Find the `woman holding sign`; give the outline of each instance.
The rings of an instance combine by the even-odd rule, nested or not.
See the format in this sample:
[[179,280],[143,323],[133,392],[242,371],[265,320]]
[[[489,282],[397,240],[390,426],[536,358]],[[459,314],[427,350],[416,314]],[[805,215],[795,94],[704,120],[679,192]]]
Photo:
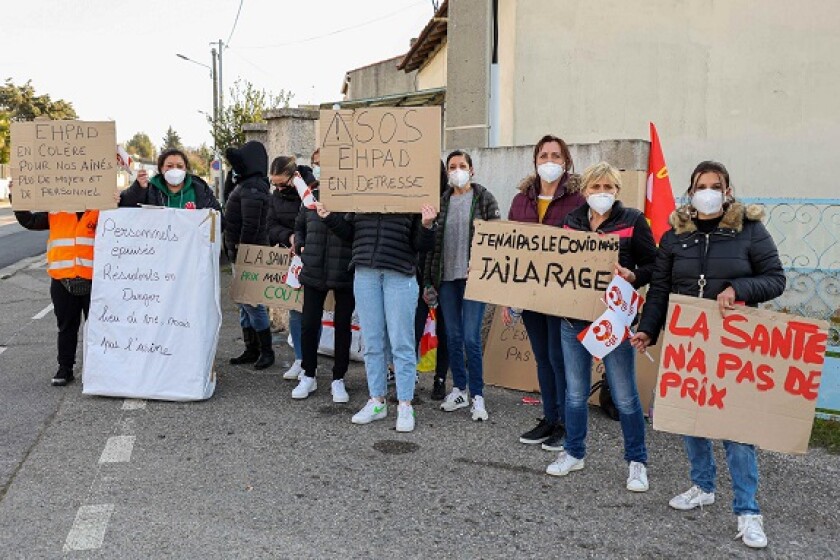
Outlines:
[[[508,217],[509,220],[562,227],[567,214],[582,204],[583,199],[578,192],[579,176],[573,174],[574,165],[567,143],[555,136],[547,135],[540,139],[534,148],[533,161],[536,173],[523,180],[512,202]],[[546,451],[559,451],[563,449],[566,379],[560,338],[561,318],[532,311],[522,311],[522,317],[537,364],[537,371],[544,416],[534,428],[521,435],[520,443],[541,445]],[[512,323],[510,308],[503,308],[503,319],[506,324]]]
[[481,329],[486,303],[465,299],[470,246],[474,233],[473,220],[499,220],[500,212],[495,197],[484,187],[471,181],[474,172],[470,155],[457,149],[448,155],[447,164],[449,188],[442,195],[440,213],[437,220],[435,249],[426,261],[424,297],[438,299],[447,328],[446,332],[450,366],[452,370],[453,388],[441,405],[441,409],[448,412],[471,406],[472,419],[476,421],[488,420],[488,416],[483,397],[483,375]]
[[[616,265],[616,274],[637,289],[649,283],[656,256],[656,248],[651,230],[643,213],[636,209],[624,207],[616,198],[622,188],[618,169],[603,161],[586,169],[581,178],[581,193],[586,199],[586,203],[570,213],[565,220],[566,229],[619,235],[619,261]],[[566,437],[565,448],[546,470],[548,475],[561,476],[584,468],[592,362],[592,356],[578,337],[591,328],[592,322],[564,319],[561,325],[561,340],[567,384],[565,402]],[[624,459],[629,465],[629,475],[626,482],[627,489],[634,492],[646,492],[649,487],[646,468],[645,422],[636,383],[635,368],[635,355],[627,338],[603,357],[606,375],[615,405],[618,410],[624,441]]]
[[[676,210],[669,219],[673,228],[662,237],[647,302],[637,333],[632,339],[632,345],[641,351],[655,342],[666,321],[669,294],[673,293],[717,300],[722,316],[732,309],[737,301],[752,306],[776,298],[784,292],[786,280],[775,243],[761,222],[763,211],[759,206],[745,206],[734,199],[728,171],[721,163],[704,160],[693,171],[688,192],[690,203]],[[734,494],[733,510],[737,517],[739,536],[748,547],[763,548],[768,544],[756,496],[758,484],[758,465],[754,446],[725,440],[724,446]],[[705,438],[684,436],[685,447],[691,466],[690,472],[692,487],[669,502],[670,506],[681,511],[714,504],[716,471],[711,441]]]
[[140,205],[149,205],[185,209],[200,209],[211,208],[221,212],[221,206],[209,186],[204,180],[190,172],[189,160],[183,150],[169,149],[162,152],[157,160],[158,174],[150,179],[146,170],[140,170],[136,179],[131,186],[121,193],[119,205],[123,207],[134,207]]

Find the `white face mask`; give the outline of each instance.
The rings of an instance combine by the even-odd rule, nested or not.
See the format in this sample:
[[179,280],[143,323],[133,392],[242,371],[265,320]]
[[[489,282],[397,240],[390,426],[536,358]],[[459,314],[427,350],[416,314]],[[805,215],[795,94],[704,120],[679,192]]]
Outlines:
[[611,209],[615,201],[615,195],[610,193],[597,193],[588,196],[586,200],[590,208],[599,215],[603,215]]
[[463,188],[468,184],[470,180],[470,176],[467,170],[461,169],[457,169],[449,172],[448,177],[449,184],[454,187]]
[[546,182],[551,183],[560,178],[564,171],[564,166],[560,164],[552,162],[547,162],[539,165],[537,168],[538,175]]
[[186,171],[182,169],[175,168],[171,168],[164,173],[164,177],[167,183],[174,186],[180,185],[184,180],[186,175]]
[[723,200],[723,195],[720,191],[709,189],[697,190],[692,197],[691,204],[699,213],[706,214],[716,214],[722,210]]
[[314,177],[316,180],[320,180],[320,173],[321,173],[320,169],[320,165],[314,165],[312,168],[312,172]]

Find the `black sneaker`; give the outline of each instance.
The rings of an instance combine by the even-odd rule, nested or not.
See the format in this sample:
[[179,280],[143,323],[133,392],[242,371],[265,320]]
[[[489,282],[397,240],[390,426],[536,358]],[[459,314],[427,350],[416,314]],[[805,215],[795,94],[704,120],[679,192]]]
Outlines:
[[433,388],[431,394],[431,400],[438,401],[444,400],[446,396],[446,391],[445,380],[437,377],[434,380]]
[[559,452],[564,450],[565,436],[565,429],[563,425],[557,422],[549,438],[542,442],[542,450]]
[[65,386],[74,380],[74,376],[72,368],[59,367],[58,371],[56,373],[52,379],[51,384],[54,386]]
[[536,427],[526,432],[520,436],[519,441],[525,444],[539,444],[548,439],[553,434],[554,426],[543,418],[542,417]]

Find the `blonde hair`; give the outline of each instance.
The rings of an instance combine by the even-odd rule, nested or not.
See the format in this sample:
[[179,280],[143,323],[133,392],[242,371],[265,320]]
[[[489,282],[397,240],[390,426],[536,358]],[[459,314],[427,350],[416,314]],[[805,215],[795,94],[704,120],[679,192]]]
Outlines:
[[590,185],[602,179],[607,178],[619,191],[621,188],[621,178],[618,169],[606,162],[602,161],[588,167],[583,173],[581,177],[580,193],[584,194]]

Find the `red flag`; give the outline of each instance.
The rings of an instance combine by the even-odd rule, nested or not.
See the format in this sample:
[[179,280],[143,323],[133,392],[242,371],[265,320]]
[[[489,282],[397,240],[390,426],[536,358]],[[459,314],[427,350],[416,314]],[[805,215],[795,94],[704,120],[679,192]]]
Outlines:
[[667,169],[655,125],[651,121],[650,126],[650,151],[649,155],[647,189],[645,205],[645,215],[651,227],[655,242],[658,244],[663,234],[671,228],[667,220],[676,207]]

